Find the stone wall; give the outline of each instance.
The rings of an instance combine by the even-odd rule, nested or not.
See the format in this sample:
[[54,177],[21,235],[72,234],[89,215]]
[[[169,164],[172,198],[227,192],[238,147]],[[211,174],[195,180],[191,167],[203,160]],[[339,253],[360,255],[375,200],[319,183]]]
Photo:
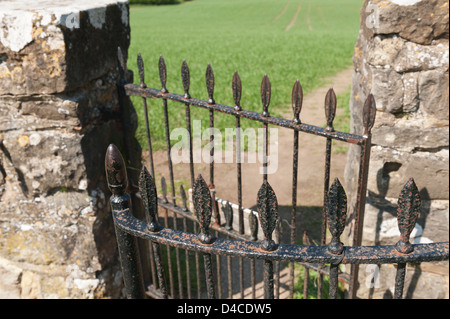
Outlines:
[[[398,194],[409,178],[413,177],[420,191],[423,207],[412,238],[415,243],[449,241],[449,43],[449,2],[444,0],[399,0],[393,1],[365,0],[361,12],[361,27],[353,58],[355,71],[353,76],[350,108],[352,119],[351,128],[353,133],[362,134],[362,109],[364,101],[370,92],[374,95],[377,106],[376,122],[372,132],[372,145],[368,184],[368,194],[364,224],[363,245],[394,244],[398,239],[399,233],[395,217]],[[449,298],[448,262],[408,266],[404,296],[408,298]],[[380,270],[372,267],[361,266],[358,296],[364,298],[368,297],[379,298],[392,296],[395,272],[393,265],[383,265],[379,273],[376,286],[371,288],[370,277]],[[349,152],[346,174],[347,191],[353,195],[355,188],[355,181],[358,171],[359,150],[354,146]]]
[[34,1],[29,0],[10,1],[0,0],[0,141],[0,156],[6,175],[0,185],[0,298],[73,298],[120,297],[122,281],[108,199],[110,194],[106,184],[104,170],[104,157],[108,144],[113,143],[124,149],[124,131],[136,129],[136,121],[128,123],[125,130],[116,86],[119,78],[116,48],[121,47],[126,54],[130,39],[128,1],[107,0],[55,1],[48,0]]

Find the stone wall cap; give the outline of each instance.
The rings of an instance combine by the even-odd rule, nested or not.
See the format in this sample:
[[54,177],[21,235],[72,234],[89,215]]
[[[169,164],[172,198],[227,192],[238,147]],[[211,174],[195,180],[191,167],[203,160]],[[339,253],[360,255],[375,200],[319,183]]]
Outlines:
[[128,3],[128,0],[79,0],[75,1],[67,0],[18,0],[0,0],[0,13],[3,12],[26,11],[51,13],[58,14],[66,14],[75,11],[83,11],[91,9],[119,3]]

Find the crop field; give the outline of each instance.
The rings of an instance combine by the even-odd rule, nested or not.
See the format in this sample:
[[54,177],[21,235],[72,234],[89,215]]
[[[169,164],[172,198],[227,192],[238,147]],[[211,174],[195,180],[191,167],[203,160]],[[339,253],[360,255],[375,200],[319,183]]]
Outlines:
[[[154,6],[130,6],[131,44],[129,50],[128,66],[135,74],[135,83],[139,82],[136,59],[138,52],[142,54],[145,66],[146,85],[156,88],[161,87],[158,70],[158,61],[161,54],[164,58],[167,66],[167,87],[169,91],[182,94],[181,66],[184,59],[189,66],[191,79],[190,93],[192,97],[207,99],[205,74],[208,63],[212,66],[215,78],[215,90],[214,97],[217,103],[233,106],[231,83],[233,73],[238,70],[242,83],[242,93],[241,106],[245,109],[262,112],[260,93],[261,80],[266,73],[271,81],[272,95],[269,112],[275,116],[291,111],[290,98],[293,85],[299,78],[305,94],[323,84],[323,79],[333,75],[352,64],[352,55],[359,31],[361,0],[195,0],[176,5]],[[164,119],[161,100],[148,100],[153,144],[154,149],[164,148]],[[185,127],[184,104],[169,103],[170,128]],[[145,136],[145,122],[141,98],[133,98],[133,103],[138,112],[139,124],[137,135],[142,147],[146,149]],[[215,124],[217,128],[234,127],[234,117],[215,114]],[[192,119],[203,119],[202,127],[208,127],[208,110],[192,109]],[[243,120],[243,128],[256,124]]]

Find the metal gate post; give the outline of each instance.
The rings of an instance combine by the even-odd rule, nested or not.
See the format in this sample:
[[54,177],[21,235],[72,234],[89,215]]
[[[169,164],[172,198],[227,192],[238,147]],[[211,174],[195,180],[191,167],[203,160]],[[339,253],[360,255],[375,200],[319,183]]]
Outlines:
[[[372,137],[371,130],[374,124],[376,115],[376,103],[373,95],[370,93],[365,102],[363,110],[363,124],[364,130],[361,143],[361,151],[359,173],[357,194],[356,203],[356,210],[354,226],[353,246],[361,246],[362,242],[364,218],[366,199],[369,166],[371,150],[371,141]],[[350,298],[355,300],[358,287],[359,264],[352,264],[351,269],[351,275],[349,287]]]
[[[125,232],[118,227],[114,221],[114,226],[118,245],[124,282],[126,290],[127,298],[132,299],[141,299],[145,298],[145,291],[138,245],[137,238],[132,235]],[[113,211],[122,211],[130,209],[131,205],[131,200],[130,196],[126,191],[128,182],[126,170],[122,156],[116,146],[111,144],[107,150],[105,160],[106,174],[109,187],[112,193],[110,200]]]

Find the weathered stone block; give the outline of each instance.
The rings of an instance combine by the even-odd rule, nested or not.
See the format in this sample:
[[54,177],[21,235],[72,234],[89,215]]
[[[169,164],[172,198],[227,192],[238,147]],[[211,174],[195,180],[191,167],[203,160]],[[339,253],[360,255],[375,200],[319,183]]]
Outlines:
[[127,49],[129,42],[128,1],[98,0],[93,2],[87,0],[77,1],[76,5],[71,1],[46,2],[38,1],[21,0],[19,1],[3,1],[0,10],[0,70],[0,94],[48,94],[69,91],[82,86],[87,82],[102,76],[117,66],[116,54],[118,46]]
[[[367,188],[368,192],[363,231],[363,245],[394,244],[398,239],[399,233],[396,218],[396,203],[400,192],[407,181],[413,177],[418,187],[422,200],[422,211],[412,238],[415,242],[448,241],[449,191],[449,131],[448,114],[449,110],[448,67],[449,44],[448,1],[440,0],[371,0],[365,0],[361,12],[361,27],[353,58],[355,70],[352,81],[352,93],[350,101],[351,123],[351,133],[362,134],[362,111],[365,100],[370,92],[374,95],[377,106],[376,120],[372,132],[372,148]],[[435,264],[423,263],[419,266],[408,268],[404,296],[408,298],[448,298],[448,262]],[[389,265],[383,265],[378,287],[370,287],[374,264],[360,270],[358,298],[389,298],[393,296],[395,269]],[[350,146],[348,153],[348,160],[345,171],[346,187],[350,207],[354,207],[360,154],[358,146]],[[353,238],[351,224],[345,237]]]
[[448,189],[449,171],[449,159],[448,149],[437,152],[419,152],[413,153],[405,152],[389,148],[384,148],[380,146],[376,146],[372,148],[369,173],[368,190],[378,196],[384,196],[394,198],[398,196],[405,183],[412,177],[415,181],[421,191],[421,195],[423,199],[449,199]]
[[448,13],[449,7],[448,1],[444,0],[396,0],[392,1],[378,0],[366,0],[361,11],[361,28],[366,35],[371,36],[378,34],[385,34],[383,35],[397,34],[404,39],[413,42],[421,44],[431,44],[434,39],[448,38],[449,34],[448,24],[449,22],[449,17]]
[[[113,224],[110,213],[109,194],[104,172],[104,155],[109,144],[113,143],[123,150],[125,137],[129,148],[127,165],[139,168],[141,151],[133,136],[138,121],[130,101],[119,107],[117,46],[121,47],[126,58],[129,41],[128,6],[126,1],[99,0],[89,1],[20,1],[1,1],[0,16],[0,140],[0,158],[7,174],[5,181],[0,181],[0,256],[16,267],[14,272],[0,270],[0,275],[8,274],[8,289],[18,292],[20,298],[73,298],[120,297],[123,285]],[[10,281],[18,273],[17,280]]]
[[432,125],[425,119],[417,113],[405,114],[399,117],[389,113],[382,112],[378,112],[376,124],[372,130],[373,134],[372,141],[374,145],[400,150],[406,152],[429,151],[435,152],[441,149],[448,147],[449,143],[449,127]]
[[449,112],[449,78],[448,67],[447,72],[443,74],[441,70],[436,70],[421,72],[418,79],[418,87],[420,102],[420,108],[426,115],[444,120],[447,120],[447,124],[448,126]]

